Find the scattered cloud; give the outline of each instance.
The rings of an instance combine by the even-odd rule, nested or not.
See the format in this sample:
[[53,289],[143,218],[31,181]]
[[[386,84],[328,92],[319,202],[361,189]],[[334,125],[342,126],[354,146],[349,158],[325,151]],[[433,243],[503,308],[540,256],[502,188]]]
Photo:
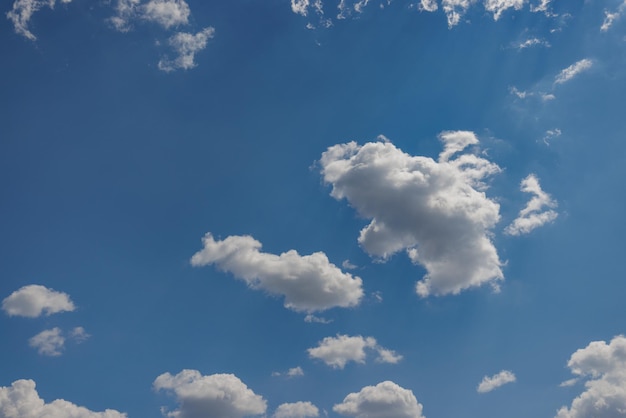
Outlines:
[[310,357],[322,360],[327,365],[336,369],[343,369],[348,362],[352,361],[358,363],[364,364],[367,356],[365,349],[369,349],[378,353],[377,362],[395,364],[402,360],[402,356],[397,354],[393,351],[379,346],[375,338],[371,337],[341,335],[339,334],[335,337],[327,337],[320,341],[317,347],[307,349]]
[[[7,18],[12,21],[16,33],[22,35],[35,42],[36,37],[28,28],[29,22],[33,14],[45,6],[47,6],[52,9],[56,5],[56,0],[15,0],[11,11],[7,12]],[[72,0],[60,0],[61,3],[70,3]]]
[[115,8],[116,14],[109,20],[117,30],[124,32],[129,31],[132,27],[132,23],[137,20],[141,20],[158,24],[165,29],[169,29],[172,27],[187,24],[190,14],[190,9],[185,0],[150,0],[142,5],[141,0],[118,0]]
[[289,309],[311,313],[337,307],[350,307],[358,305],[363,295],[362,280],[342,271],[328,260],[327,256],[321,251],[303,257],[293,250],[277,255],[260,252],[262,244],[250,236],[230,236],[221,241],[217,241],[208,232],[203,239],[204,248],[192,256],[191,263],[195,266],[202,266],[214,264],[220,269],[231,273],[236,277],[244,281],[252,288],[264,290],[272,294],[284,295],[285,299],[284,305]]
[[103,412],[93,412],[84,407],[78,406],[70,402],[60,399],[55,400],[51,403],[47,403],[41,398],[36,390],[36,383],[32,380],[17,380],[9,387],[0,387],[0,417],[13,418],[82,418],[127,418],[126,414],[114,410],[108,409]]
[[532,37],[534,38],[529,38],[523,41],[516,44],[515,47],[517,49],[524,49],[537,46],[549,47],[551,46],[549,42],[543,39],[538,38],[536,37]]
[[334,322],[333,321],[326,318],[317,316],[312,314],[307,314],[304,319],[305,322],[310,323],[315,323],[328,324],[332,322]]
[[285,372],[274,372],[273,371],[272,376],[277,377],[283,376],[289,378],[299,377],[304,376],[304,372],[302,368],[299,366],[292,368]]
[[310,402],[297,402],[295,403],[285,403],[280,405],[275,412],[273,416],[275,418],[300,418],[319,417],[319,409]]
[[541,12],[545,14],[550,16],[551,12],[549,11],[549,7],[552,0],[540,0],[539,4],[537,5],[531,5],[530,9],[532,13],[533,12]]
[[562,133],[560,129],[556,128],[555,129],[549,130],[546,131],[544,136],[543,138],[543,142],[547,145],[549,146],[551,141],[554,139],[559,137]]
[[622,15],[626,9],[626,0],[624,0],[617,9],[616,11],[610,12],[605,10],[605,18],[601,26],[600,31],[607,31],[613,26],[614,22],[621,18]]
[[500,219],[498,203],[486,197],[484,179],[501,171],[496,164],[471,153],[460,153],[469,146],[479,144],[475,134],[467,131],[448,131],[440,134],[439,138],[445,146],[437,161],[428,157],[408,155],[386,140],[359,145],[354,142],[332,146],[322,155],[321,164],[324,181],[332,186],[331,195],[338,200],[345,199],[363,217],[372,221],[360,232],[359,243],[367,253],[384,261],[397,252],[405,249],[411,260],[425,267],[427,274],[417,283],[416,290],[420,296],[454,294],[468,288],[503,280],[498,254],[490,238],[491,230]]
[[358,266],[350,262],[351,261],[347,259],[342,262],[342,268],[346,269],[347,270],[352,270],[357,268]]
[[424,418],[422,411],[423,407],[417,400],[411,390],[405,389],[393,382],[389,381],[384,381],[375,386],[366,386],[356,393],[351,393],[345,397],[342,403],[336,405],[332,408],[337,413],[358,418]]
[[29,345],[37,350],[39,354],[47,356],[60,356],[64,347],[65,339],[60,328],[56,327],[49,330],[45,330],[36,335],[29,340]]
[[81,343],[85,341],[91,337],[91,335],[86,332],[84,328],[79,326],[80,327],[76,327],[71,331],[70,336],[75,342],[80,344]]
[[484,5],[486,10],[493,13],[494,20],[498,21],[504,11],[510,8],[517,10],[519,10],[523,7],[527,0],[485,0]]
[[2,308],[7,315],[12,316],[19,316],[33,318],[40,317],[43,313],[47,316],[57,313],[75,310],[75,306],[71,300],[68,294],[50,289],[40,285],[27,285],[14,292],[3,300],[2,304]]
[[338,7],[339,13],[337,16],[338,19],[344,19],[355,14],[359,14],[363,13],[364,8],[370,3],[370,0],[340,0],[340,2],[337,7]]
[[534,195],[524,208],[520,211],[518,216],[510,225],[505,228],[505,233],[516,236],[530,233],[533,230],[553,221],[558,217],[558,213],[552,209],[545,210],[545,208],[555,208],[558,203],[542,190],[538,179],[534,174],[530,174],[526,178],[522,180],[520,190],[526,193],[530,193]]
[[583,59],[579,61],[562,70],[555,78],[555,84],[562,84],[569,81],[581,73],[587,71],[592,67],[593,63],[590,59]]
[[569,408],[564,405],[558,412],[555,418],[610,418],[626,416],[626,337],[620,335],[613,338],[608,344],[604,341],[593,341],[585,348],[577,350],[569,359],[568,366],[574,375],[581,379],[588,379],[585,383],[585,390],[573,400]]
[[490,377],[485,376],[479,384],[477,388],[477,393],[486,393],[491,391],[506,384],[511,383],[516,381],[516,376],[510,371],[503,370],[496,374]]
[[474,4],[477,0],[442,0],[442,6],[447,18],[448,27],[451,28],[459,24],[461,19],[466,13],[470,6]]
[[578,378],[573,378],[562,382],[562,383],[559,384],[559,387],[569,387],[573,386],[577,383],[578,383],[580,379]]
[[232,374],[217,374],[205,376],[196,370],[184,370],[176,375],[165,373],[157,377],[153,384],[155,391],[165,391],[174,395],[179,405],[179,409],[171,412],[167,412],[166,416],[173,418],[195,418],[208,416],[215,417],[241,418],[245,416],[260,415],[266,413],[266,401],[247,387],[239,378]]
[[215,31],[213,27],[208,27],[195,34],[181,32],[177,33],[168,39],[168,43],[173,50],[177,53],[177,57],[172,60],[168,58],[161,59],[158,64],[159,69],[166,72],[171,72],[180,69],[187,70],[196,67],[195,58],[195,54],[200,51],[206,48],[209,39],[214,37]]
[[438,5],[436,0],[421,0],[419,5],[418,7],[420,11],[434,12],[438,10]]

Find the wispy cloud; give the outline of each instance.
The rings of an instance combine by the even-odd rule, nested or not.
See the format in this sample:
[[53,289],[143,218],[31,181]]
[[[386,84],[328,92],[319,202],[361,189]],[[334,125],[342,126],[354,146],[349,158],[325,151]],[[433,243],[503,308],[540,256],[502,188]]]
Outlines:
[[[20,34],[33,41],[37,39],[35,35],[28,29],[29,22],[35,12],[46,6],[52,9],[56,5],[56,0],[16,0],[13,4],[12,10],[7,13],[7,18],[12,21],[16,33]],[[61,3],[70,3],[72,0],[60,0]]]
[[504,370],[490,377],[486,375],[479,384],[477,388],[477,393],[486,393],[491,391],[506,384],[511,383],[516,381],[516,376],[510,371]]
[[565,83],[569,81],[578,75],[590,69],[593,65],[593,61],[589,59],[583,59],[579,61],[562,70],[555,78],[555,84],[561,84]]
[[213,38],[216,30],[212,27],[208,27],[195,34],[181,32],[177,33],[168,39],[169,46],[175,51],[177,55],[175,59],[164,58],[159,61],[158,68],[163,71],[170,72],[180,69],[187,70],[196,67],[195,58],[196,53],[206,48],[209,39]]

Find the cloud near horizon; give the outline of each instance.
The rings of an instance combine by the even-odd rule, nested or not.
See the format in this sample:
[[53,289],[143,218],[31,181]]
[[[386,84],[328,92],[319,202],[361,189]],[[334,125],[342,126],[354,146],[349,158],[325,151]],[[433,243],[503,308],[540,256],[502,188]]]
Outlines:
[[223,271],[232,273],[235,277],[244,281],[252,288],[262,290],[275,295],[285,296],[284,306],[295,311],[311,313],[337,307],[352,307],[358,305],[363,295],[362,281],[359,277],[343,272],[328,260],[326,254],[319,252],[304,256],[299,255],[294,249],[278,255],[261,252],[262,244],[250,236],[230,236],[222,240],[215,240],[211,233],[207,233],[203,239],[204,248],[192,256],[191,261],[192,266],[214,265]]
[[331,196],[338,200],[345,200],[364,218],[370,220],[369,225],[362,229],[358,241],[362,248],[371,256],[384,261],[399,251],[405,250],[413,263],[422,265],[428,273],[415,286],[419,296],[457,294],[466,289],[490,283],[497,288],[497,282],[504,279],[497,251],[491,240],[491,231],[499,220],[499,204],[486,196],[484,179],[501,171],[497,165],[464,149],[479,143],[474,133],[466,131],[445,131],[438,136],[444,147],[437,161],[429,157],[408,155],[381,136],[378,141],[361,145],[353,142],[331,146],[321,157],[321,171],[324,181],[332,186]]

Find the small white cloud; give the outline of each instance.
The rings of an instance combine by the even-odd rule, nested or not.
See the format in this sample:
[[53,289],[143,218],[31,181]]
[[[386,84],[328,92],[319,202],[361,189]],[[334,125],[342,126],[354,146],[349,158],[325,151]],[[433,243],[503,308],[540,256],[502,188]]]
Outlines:
[[119,31],[126,32],[130,30],[132,26],[131,22],[138,17],[139,11],[138,11],[141,0],[118,0],[115,9],[116,15],[110,18],[109,20],[114,27]]
[[420,3],[418,7],[420,11],[434,12],[438,10],[438,5],[436,0],[420,0]]
[[626,336],[616,336],[608,344],[604,341],[593,341],[585,348],[577,350],[569,359],[568,366],[574,375],[578,376],[578,379],[588,379],[585,383],[585,390],[573,400],[569,408],[564,405],[558,412],[555,418],[613,418],[626,416]]
[[[52,9],[55,6],[56,0],[16,0],[13,4],[12,10],[7,13],[7,18],[12,21],[16,33],[22,35],[35,42],[36,37],[28,28],[29,22],[33,14],[45,6],[47,6]],[[72,0],[61,0],[61,3],[70,3]]]
[[547,145],[549,146],[551,141],[554,139],[559,137],[562,133],[560,129],[556,128],[551,130],[547,130],[543,138],[543,142]]
[[516,236],[530,233],[533,230],[553,221],[558,217],[558,213],[552,209],[544,210],[544,208],[556,208],[557,202],[551,198],[551,196],[542,190],[538,178],[533,174],[531,174],[522,180],[520,190],[526,193],[530,193],[534,195],[524,208],[520,211],[518,216],[510,225],[506,227],[504,233]]
[[622,15],[626,9],[626,0],[624,0],[621,4],[616,11],[610,12],[605,10],[605,18],[601,26],[600,30],[605,32],[609,30],[613,26],[614,22],[621,18]]
[[126,414],[114,410],[108,409],[103,412],[93,412],[84,407],[78,406],[70,402],[60,399],[55,400],[51,403],[47,403],[41,398],[36,390],[36,383],[32,380],[17,380],[9,387],[0,387],[0,417],[11,418],[112,418],[127,418]]
[[29,345],[37,350],[40,355],[51,356],[60,356],[64,348],[65,341],[60,328],[56,327],[52,329],[43,331],[29,339]]
[[77,343],[79,344],[85,341],[91,337],[91,335],[87,333],[83,327],[79,326],[80,327],[75,327],[70,333],[70,337]]
[[326,318],[317,316],[312,314],[307,314],[304,319],[305,322],[309,323],[313,323],[328,324],[332,322],[334,322],[333,321]]
[[340,2],[337,7],[338,7],[339,13],[337,16],[338,19],[344,19],[355,14],[359,14],[363,13],[364,9],[370,2],[370,0],[340,0]]
[[451,28],[459,24],[461,19],[466,13],[470,6],[474,4],[477,0],[442,0],[442,6],[447,18],[448,23],[448,27]]
[[577,378],[571,378],[573,379],[569,379],[559,384],[559,387],[570,387],[575,385],[581,379]]
[[239,378],[232,374],[218,374],[203,376],[198,370],[184,370],[176,375],[165,373],[157,377],[153,384],[154,389],[158,391],[163,390],[174,395],[179,405],[179,409],[167,413],[167,417],[176,418],[220,417],[239,418],[246,416],[260,415],[266,413],[266,401],[247,387]]
[[177,57],[172,60],[168,58],[161,59],[158,64],[159,69],[166,72],[171,72],[180,69],[187,70],[196,67],[195,58],[195,54],[206,48],[209,39],[214,37],[215,31],[213,27],[208,27],[195,34],[181,32],[177,33],[168,39],[168,43],[173,50],[177,53]]
[[294,13],[304,16],[307,16],[308,12],[308,9],[310,5],[310,1],[308,0],[291,0],[291,8]]
[[183,0],[151,0],[142,6],[140,17],[141,19],[157,23],[166,29],[168,29],[174,26],[187,24],[190,13],[190,9],[187,3]]
[[529,38],[515,45],[515,48],[520,49],[524,49],[537,46],[550,47],[550,43],[545,40],[534,37],[533,38]]
[[519,10],[523,7],[527,0],[485,0],[484,5],[486,10],[493,13],[494,20],[498,21],[504,11],[510,8],[517,10]]
[[422,414],[423,407],[417,400],[411,390],[405,389],[390,381],[384,381],[375,386],[366,386],[356,393],[351,393],[345,397],[342,403],[336,405],[332,408],[337,413],[358,418],[425,418]]
[[310,402],[296,402],[294,403],[285,403],[280,405],[275,412],[273,416],[275,418],[302,418],[319,417],[319,409]]
[[557,97],[553,94],[549,93],[540,93],[540,96],[543,101],[550,101],[555,99]]
[[555,84],[562,84],[569,81],[578,75],[590,69],[593,65],[593,61],[589,59],[583,59],[579,61],[562,70],[555,79]]
[[231,273],[236,277],[246,282],[250,287],[263,290],[276,295],[285,295],[285,307],[297,311],[312,312],[321,311],[335,307],[350,307],[358,305],[363,295],[362,280],[342,271],[329,261],[325,253],[319,252],[301,257],[294,249],[279,255],[260,252],[262,244],[250,236],[231,236],[221,241],[217,241],[208,232],[203,239],[204,249],[196,253],[191,260],[192,266],[202,266],[214,264],[220,269]]
[[342,268],[346,269],[347,270],[352,270],[357,268],[358,266],[350,262],[351,261],[347,259],[342,262]]
[[3,300],[2,304],[2,308],[7,315],[12,316],[20,316],[33,318],[38,317],[43,314],[49,315],[61,312],[71,311],[75,310],[75,306],[66,293],[56,291],[40,285],[27,285],[14,292]]
[[515,375],[510,371],[503,370],[496,374],[490,377],[485,376],[480,383],[477,388],[477,393],[486,393],[491,391],[506,384],[511,383],[516,381]]
[[478,144],[478,140],[472,132],[450,131],[439,134],[445,148],[437,161],[427,157],[408,155],[389,142],[381,141],[359,145],[354,142],[333,146],[324,152],[320,161],[324,181],[332,186],[331,196],[338,200],[345,199],[363,217],[372,221],[362,229],[358,241],[367,253],[384,261],[399,251],[405,250],[412,261],[425,267],[427,274],[417,283],[416,290],[419,296],[457,294],[463,290],[503,279],[500,260],[491,239],[490,231],[500,219],[498,203],[488,198],[484,191],[487,187],[483,180],[501,171],[497,165],[469,152],[460,153],[466,146]]
[[510,93],[516,96],[521,99],[524,99],[529,96],[533,95],[533,93],[529,93],[526,91],[521,91],[515,87],[513,86],[509,88]]
[[307,350],[310,357],[322,360],[327,365],[336,369],[343,369],[349,361],[364,364],[367,356],[365,349],[374,351],[378,353],[377,362],[397,364],[403,357],[392,351],[378,345],[376,339],[372,337],[352,336],[338,334],[336,337],[327,337],[320,341],[317,347],[311,348]]
[[531,9],[530,7],[531,12],[541,12],[545,14],[550,16],[551,14],[549,10],[549,7],[552,0],[540,0],[539,4],[535,5],[531,5]]
[[302,368],[299,366],[292,368],[285,372],[272,372],[272,376],[277,377],[283,376],[287,378],[292,378],[304,376],[304,372]]

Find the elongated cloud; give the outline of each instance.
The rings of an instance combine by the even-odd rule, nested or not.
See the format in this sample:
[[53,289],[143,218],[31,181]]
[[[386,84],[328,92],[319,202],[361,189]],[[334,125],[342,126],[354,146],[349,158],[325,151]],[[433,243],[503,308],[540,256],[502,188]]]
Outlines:
[[61,312],[74,311],[75,307],[69,296],[65,293],[53,290],[40,285],[27,285],[14,292],[3,300],[2,304],[2,308],[7,315],[12,316],[20,316],[33,318],[41,316],[42,314],[49,315]]
[[516,376],[510,371],[504,370],[490,377],[486,375],[479,384],[477,388],[477,392],[482,393],[492,392],[491,391],[506,384],[511,383],[516,381]]
[[165,391],[174,395],[180,406],[177,410],[167,413],[167,417],[178,418],[218,417],[239,418],[246,416],[260,415],[266,412],[266,402],[261,396],[256,394],[243,383],[239,378],[232,374],[217,374],[205,376],[196,370],[184,370],[175,375],[165,373],[157,377],[153,384],[155,391]]
[[498,254],[490,239],[490,231],[499,220],[499,204],[485,196],[485,179],[501,170],[497,165],[471,153],[460,153],[469,146],[478,144],[478,140],[472,132],[456,131],[439,134],[444,147],[437,162],[431,158],[406,154],[385,139],[360,146],[354,142],[333,146],[324,152],[320,161],[324,181],[332,186],[331,195],[338,200],[345,199],[363,217],[372,221],[360,232],[359,243],[367,253],[384,261],[397,252],[405,249],[413,262],[425,267],[427,274],[417,283],[416,290],[419,296],[457,294],[463,290],[503,279]]
[[527,204],[519,213],[518,217],[505,229],[505,233],[512,235],[518,235],[527,234],[535,229],[553,221],[558,217],[558,213],[551,209],[545,209],[557,207],[557,202],[541,189],[538,178],[533,174],[531,174],[522,180],[520,189],[522,192],[534,194],[532,198]]
[[246,282],[250,287],[285,297],[284,307],[297,311],[311,312],[324,310],[335,307],[350,307],[358,305],[363,295],[362,280],[342,271],[328,260],[324,253],[318,252],[303,257],[293,250],[277,255],[260,252],[262,244],[250,236],[231,236],[217,242],[209,232],[203,239],[204,249],[193,255],[191,262],[193,266],[202,266],[214,264],[223,271],[231,272],[234,276]]
[[397,354],[393,351],[379,346],[375,338],[371,337],[340,335],[339,334],[335,337],[327,337],[320,341],[317,347],[307,349],[310,357],[322,360],[327,365],[337,369],[343,369],[348,362],[365,363],[367,355],[366,350],[370,351],[374,351],[378,353],[377,362],[390,363],[395,364],[402,360],[402,356]]
[[333,411],[343,415],[359,418],[425,418],[422,414],[423,407],[417,400],[412,391],[401,387],[395,383],[390,381],[384,381],[375,386],[366,386],[356,393],[352,393],[346,396],[342,403],[338,404],[333,407]]
[[581,379],[586,379],[584,391],[574,399],[570,407],[563,406],[557,413],[556,418],[609,418],[622,417],[626,415],[626,336],[616,336],[608,344],[604,341],[593,341],[585,348],[577,350],[569,359],[568,366],[574,375]]
[[275,418],[302,418],[319,417],[319,409],[310,402],[296,402],[294,403],[285,403],[280,405],[275,412],[273,416]]
[[179,69],[187,70],[196,67],[195,54],[206,48],[209,39],[214,37],[215,31],[213,27],[208,27],[195,34],[179,32],[169,38],[168,43],[173,50],[177,53],[177,57],[173,59],[165,58],[159,61],[158,68],[163,71],[170,72]]
[[108,409],[103,412],[93,412],[84,407],[78,406],[70,402],[60,399],[55,400],[51,403],[47,403],[41,398],[36,390],[36,383],[32,380],[17,380],[9,387],[0,387],[0,417],[7,418],[121,418],[127,418],[126,414],[114,410]]
[[562,70],[555,78],[555,84],[561,84],[565,83],[569,81],[578,75],[588,70],[592,67],[593,63],[590,59],[583,59],[579,61]]
[[[13,4],[12,10],[7,13],[7,18],[12,21],[16,33],[20,34],[33,41],[35,41],[36,37],[28,28],[29,22],[33,14],[45,6],[47,6],[52,9],[56,5],[56,0],[16,0]],[[63,3],[70,3],[72,0],[59,0]]]

